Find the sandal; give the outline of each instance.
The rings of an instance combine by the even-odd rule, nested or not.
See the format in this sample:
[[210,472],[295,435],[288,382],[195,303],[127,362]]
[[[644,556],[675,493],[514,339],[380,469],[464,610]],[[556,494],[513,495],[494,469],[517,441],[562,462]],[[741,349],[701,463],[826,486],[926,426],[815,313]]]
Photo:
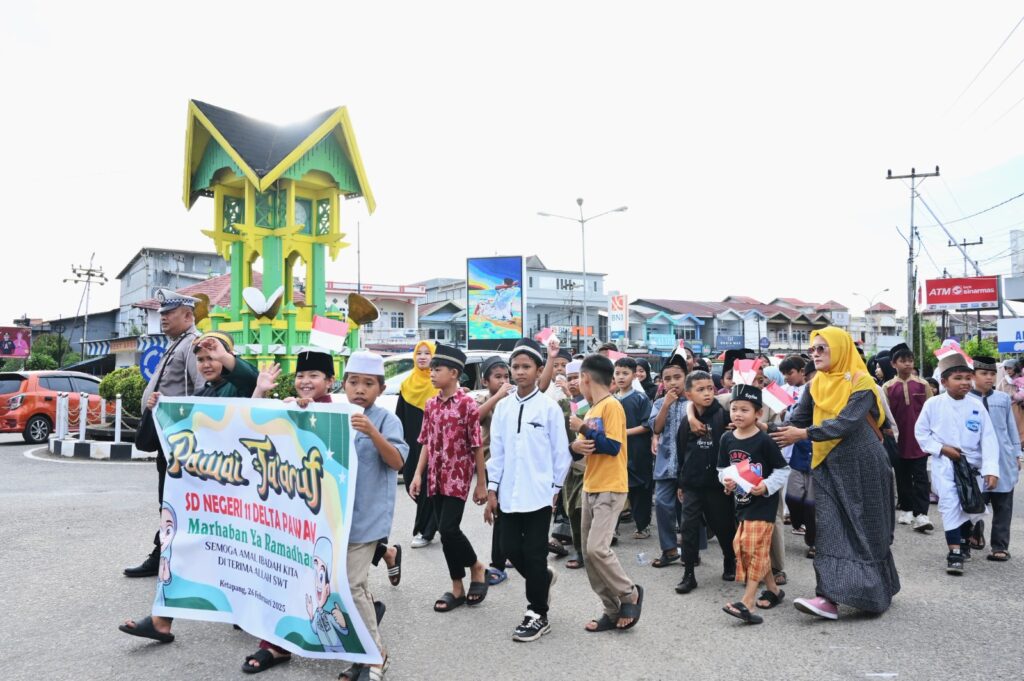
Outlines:
[[592,633],[607,631],[616,629],[616,623],[607,614],[603,614],[599,620],[590,620],[598,626],[592,629],[585,627],[585,631]]
[[397,586],[400,584],[402,575],[402,548],[400,544],[395,544],[395,557],[394,566],[388,569],[388,578],[392,586]]
[[577,553],[571,558],[566,562],[565,567],[568,569],[580,569],[584,567],[584,561],[582,557]]
[[1008,561],[1011,557],[1009,552],[1004,550],[997,550],[986,556],[986,560],[997,562],[1004,562]]
[[553,554],[558,557],[564,557],[568,555],[568,550],[558,541],[553,539],[548,542],[548,552]]
[[624,603],[620,605],[620,609],[618,614],[618,618],[631,618],[633,621],[619,628],[616,622],[617,627],[621,632],[632,628],[638,624],[642,611],[644,591],[642,586],[636,584],[637,599],[635,603]]
[[[760,595],[755,603],[758,608],[767,610],[778,606],[783,600],[785,596],[785,592],[780,589],[777,595],[766,588]],[[761,601],[766,601],[768,605],[761,606]]]
[[457,597],[456,598],[452,592],[445,592],[442,597],[435,601],[434,608],[434,612],[448,612],[457,608],[465,604],[467,600],[465,595]]
[[486,577],[488,586],[495,586],[503,582],[508,579],[508,575],[505,570],[489,567],[486,571]]
[[773,577],[775,581],[777,586],[782,586],[788,583],[787,574],[783,571],[773,571]]
[[169,643],[174,641],[175,637],[172,633],[164,633],[157,630],[154,626],[151,615],[142,619],[134,621],[134,626],[129,626],[127,623],[119,625],[118,629],[124,633],[134,636],[151,639],[163,643]]
[[339,681],[358,681],[362,675],[365,665],[358,663],[354,663],[350,668],[340,673],[337,677]]
[[390,666],[390,657],[385,657],[381,666],[365,666],[364,668],[368,681],[383,681],[385,673],[386,673]]
[[750,612],[742,602],[734,602],[722,607],[724,612],[749,624],[759,624],[763,622],[763,618],[756,614]]
[[983,550],[986,546],[986,542],[984,534],[985,524],[983,520],[979,520],[975,524],[968,541],[971,549],[976,550]]
[[466,599],[467,605],[472,606],[478,605],[484,601],[487,595],[489,586],[487,582],[475,582],[471,581]]
[[373,603],[377,625],[380,625],[386,611],[386,606],[383,602],[379,601],[374,601]]
[[814,559],[816,556],[816,552],[815,547],[809,547],[806,553],[806,558],[810,559]]
[[[285,663],[291,660],[291,654],[276,656],[269,649],[261,648],[253,654],[246,657],[242,667],[243,673],[253,674],[265,671],[279,664]],[[249,662],[255,662],[259,665],[253,665]]]
[[654,568],[662,568],[679,561],[681,558],[679,551],[671,553],[664,553],[659,557],[654,559],[651,564]]

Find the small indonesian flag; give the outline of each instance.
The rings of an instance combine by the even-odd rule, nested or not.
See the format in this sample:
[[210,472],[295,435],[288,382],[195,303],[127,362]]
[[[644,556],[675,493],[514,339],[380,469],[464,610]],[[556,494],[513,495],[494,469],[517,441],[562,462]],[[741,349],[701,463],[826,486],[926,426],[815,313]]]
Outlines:
[[554,334],[554,330],[549,327],[545,327],[538,332],[535,336],[535,340],[544,345],[546,345],[548,341]]
[[743,460],[724,469],[721,476],[722,480],[729,479],[733,480],[744,493],[749,493],[751,490],[762,482],[763,478],[752,469],[748,461]]
[[743,385],[753,385],[755,379],[758,371],[762,365],[762,359],[737,359],[733,365],[733,383]]
[[772,383],[762,390],[762,403],[777,413],[781,413],[785,409],[794,404],[794,400],[792,396],[785,391],[782,387]]
[[965,359],[967,366],[973,368],[973,360],[964,352],[956,341],[951,340],[947,340],[943,346],[934,351],[936,358],[940,360],[950,355],[959,354]]
[[348,333],[348,323],[319,316],[314,316],[310,333],[310,345],[335,352],[342,352],[345,347],[345,340]]
[[626,353],[621,353],[621,352],[609,350],[608,353],[608,357],[613,363],[619,359],[627,357]]

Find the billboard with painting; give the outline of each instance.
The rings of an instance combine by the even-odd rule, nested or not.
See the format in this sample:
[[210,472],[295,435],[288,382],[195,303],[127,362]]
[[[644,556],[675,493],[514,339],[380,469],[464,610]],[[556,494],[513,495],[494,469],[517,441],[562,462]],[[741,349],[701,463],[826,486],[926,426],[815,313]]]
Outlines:
[[23,327],[0,327],[0,358],[9,358],[24,359],[30,356],[31,349],[31,329]]
[[467,259],[467,341],[469,349],[510,350],[524,334],[525,289],[524,282],[524,258],[520,256],[497,256]]

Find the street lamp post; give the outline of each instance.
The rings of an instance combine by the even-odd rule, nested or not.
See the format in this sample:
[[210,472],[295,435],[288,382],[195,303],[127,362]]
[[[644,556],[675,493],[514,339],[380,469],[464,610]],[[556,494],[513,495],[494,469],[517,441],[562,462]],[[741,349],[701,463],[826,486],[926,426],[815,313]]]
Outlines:
[[589,217],[584,217],[582,207],[584,199],[577,197],[576,201],[579,211],[579,218],[571,217],[543,212],[538,212],[538,216],[559,218],[579,223],[581,228],[581,239],[583,286],[582,306],[583,310],[583,346],[587,346],[588,312],[587,291],[588,287],[585,251],[585,229],[586,223],[600,217],[616,212],[623,212],[627,210],[628,206],[623,206]]
[[[872,309],[876,300],[881,294],[890,291],[889,287],[877,292],[869,298],[863,294],[855,292],[851,294],[864,298],[868,303],[867,313]],[[875,334],[874,344],[875,352],[877,355],[878,349],[878,344],[879,328],[877,323],[872,324]]]

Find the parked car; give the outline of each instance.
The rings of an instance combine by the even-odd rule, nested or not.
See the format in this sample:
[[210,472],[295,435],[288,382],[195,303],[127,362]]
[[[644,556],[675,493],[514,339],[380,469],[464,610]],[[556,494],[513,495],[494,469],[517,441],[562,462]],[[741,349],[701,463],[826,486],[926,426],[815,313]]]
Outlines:
[[90,375],[73,371],[21,371],[17,372],[0,372],[0,433],[20,432],[26,442],[36,444],[45,442],[53,431],[56,420],[57,396],[59,392],[69,392],[69,408],[73,415],[81,403],[80,393],[88,393],[88,423],[99,423],[101,399],[99,395],[99,379]]
[[[401,353],[384,358],[385,384],[385,389],[377,401],[378,405],[392,412],[396,409],[401,384],[410,374],[414,365],[413,353]],[[484,388],[483,381],[480,371],[480,364],[489,357],[497,355],[508,361],[510,353],[505,352],[478,350],[465,351],[467,356],[466,366],[460,378],[460,385],[472,391]],[[345,403],[346,399],[343,391],[332,396],[332,401]]]

